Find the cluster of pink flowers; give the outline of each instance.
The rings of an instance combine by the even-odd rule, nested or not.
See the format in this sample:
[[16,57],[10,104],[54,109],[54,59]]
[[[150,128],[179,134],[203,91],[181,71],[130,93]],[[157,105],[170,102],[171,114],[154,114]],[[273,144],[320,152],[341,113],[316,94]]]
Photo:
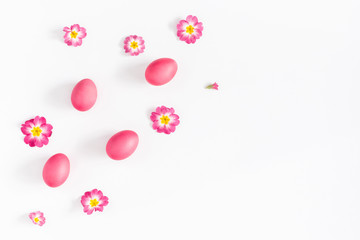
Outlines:
[[[46,122],[45,117],[36,116],[35,118],[28,120],[23,124],[21,126],[21,131],[25,136],[23,141],[31,147],[41,147],[49,143],[49,138],[52,134],[52,125]],[[174,109],[163,106],[157,108],[153,113],[152,111],[150,118],[153,123],[152,127],[159,133],[169,134],[174,132],[180,123],[179,118]],[[203,26],[202,22],[199,22],[196,16],[188,15],[185,20],[181,20],[177,25],[177,35],[181,41],[184,41],[189,44],[193,44],[202,36]],[[81,202],[84,212],[89,215],[96,211],[102,212],[104,207],[108,205],[109,201],[108,197],[103,195],[102,191],[94,188],[93,190],[85,192],[81,198]],[[83,40],[87,35],[86,29],[78,24],[75,24],[70,27],[64,27],[63,30],[65,32],[64,41],[67,45],[76,47],[82,45]],[[137,56],[145,51],[145,41],[141,36],[131,35],[124,40],[124,51],[132,56]],[[45,222],[44,214],[40,211],[29,213],[29,217],[35,225],[42,226]],[[206,87],[209,89],[214,89],[218,90],[218,84],[214,83]]]
[[[89,215],[93,213],[94,211],[98,211],[102,212],[105,206],[109,205],[108,204],[108,197],[104,196],[101,190],[94,189],[91,191],[85,192],[83,196],[81,198],[81,204],[82,204],[84,208],[84,212],[88,214]],[[36,225],[41,226],[45,224],[45,218],[43,212],[39,211],[35,211],[37,212],[32,212],[28,215],[32,222]]]
[[[202,36],[203,26],[202,22],[199,22],[197,16],[188,15],[185,20],[181,20],[177,25],[177,35],[181,41],[185,41],[186,43],[191,44],[195,43],[197,39],[198,39]],[[76,47],[82,45],[82,39],[86,37],[87,33],[86,34],[86,29],[78,24],[75,24],[70,27],[64,27],[63,30],[65,33],[64,37],[64,41],[68,46],[72,46]],[[143,38],[139,36],[135,35],[130,35],[125,39],[124,44],[124,48],[126,53],[130,53],[130,55],[135,56],[139,55],[139,54],[144,52],[145,46]]]

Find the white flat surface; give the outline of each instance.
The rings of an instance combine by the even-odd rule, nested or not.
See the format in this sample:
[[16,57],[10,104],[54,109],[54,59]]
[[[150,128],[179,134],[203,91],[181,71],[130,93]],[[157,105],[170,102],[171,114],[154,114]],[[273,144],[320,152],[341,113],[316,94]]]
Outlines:
[[[245,1],[138,0],[134,1],[1,1],[0,6],[1,37],[0,44],[0,102],[1,106],[0,169],[1,202],[0,239],[70,239],[183,240],[188,239],[305,240],[358,240],[360,219],[360,113],[359,109],[360,97],[360,4],[359,0]],[[105,153],[106,142],[115,132],[130,128],[139,134],[140,142],[137,151],[126,161],[112,161]],[[54,127],[49,145],[42,148],[31,148],[24,144],[20,124],[37,115],[45,116]],[[42,182],[42,167],[48,158],[58,152],[66,153],[71,160],[71,173],[65,184],[54,190]],[[179,69],[173,81],[162,87],[151,86],[144,79],[145,68],[151,61],[161,57],[170,57],[178,61]],[[69,102],[72,87],[83,78],[93,78],[98,88],[98,100],[93,109],[84,113],[76,111]],[[151,127],[150,113],[159,105],[174,107],[181,121],[174,135],[157,134]],[[193,45],[178,41],[175,24],[189,14],[197,15],[204,25],[203,37]],[[111,201],[102,214],[97,212],[89,216],[83,213],[80,198],[84,191],[100,188]],[[77,23],[86,28],[88,34],[80,48],[68,47],[64,42],[62,28]],[[137,57],[125,56],[122,47],[123,38],[131,34],[142,35],[146,43],[145,53]],[[27,217],[28,212],[42,210],[48,220],[43,227],[34,226]],[[220,91],[205,90],[205,86],[215,81],[219,83]]]

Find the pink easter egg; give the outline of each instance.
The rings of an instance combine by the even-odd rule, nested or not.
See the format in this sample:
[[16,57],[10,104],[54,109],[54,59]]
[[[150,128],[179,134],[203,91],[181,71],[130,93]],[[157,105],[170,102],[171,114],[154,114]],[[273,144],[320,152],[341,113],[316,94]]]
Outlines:
[[62,154],[63,153],[59,153],[54,155],[50,158],[48,160],[45,164],[43,168],[43,179],[46,184],[51,187],[57,187],[61,185],[65,182],[69,175],[70,169],[70,164],[69,160],[66,155]]
[[150,84],[158,86],[163,85],[167,83],[172,80],[175,75],[177,71],[177,64],[174,59],[168,58],[161,58],[156,60],[149,64],[145,72],[145,77],[146,79]]
[[97,97],[97,90],[96,86],[92,80],[88,79],[83,79],[75,85],[72,92],[71,99],[72,104],[77,110],[82,111],[86,111],[93,107],[96,101]]
[[111,137],[107,143],[106,147],[106,151],[109,157],[115,160],[122,160],[128,157],[133,154],[136,149],[138,145],[139,139],[138,134],[133,131],[129,130],[125,130],[117,133]]

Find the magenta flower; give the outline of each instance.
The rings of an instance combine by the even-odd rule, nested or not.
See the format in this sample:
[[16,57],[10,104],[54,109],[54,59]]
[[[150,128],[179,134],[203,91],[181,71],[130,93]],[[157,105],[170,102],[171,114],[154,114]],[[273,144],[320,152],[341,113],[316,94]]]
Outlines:
[[181,39],[179,40],[184,41],[189,44],[191,43],[195,43],[197,39],[199,39],[202,35],[203,28],[203,24],[200,22],[198,22],[198,20],[196,16],[188,15],[190,16],[187,16],[186,20],[182,20],[178,23],[177,28],[177,36]]
[[89,215],[93,213],[93,211],[98,211],[102,212],[104,206],[108,205],[108,197],[104,196],[102,192],[100,190],[94,189],[91,191],[85,192],[85,193],[81,198],[81,204],[82,204],[84,208],[84,212],[88,214]]
[[205,88],[209,89],[213,89],[218,90],[218,85],[215,81],[215,83],[210,85]]
[[87,33],[85,28],[81,27],[77,24],[75,24],[70,27],[72,28],[66,27],[65,28],[64,26],[63,31],[66,32],[64,36],[64,42],[69,46],[75,46],[73,47],[81,46],[82,42],[82,39],[86,37]]
[[45,222],[45,218],[43,213],[39,211],[35,211],[37,212],[33,212],[29,214],[29,217],[35,225],[37,225],[42,226]]
[[136,56],[144,52],[145,46],[143,38],[139,36],[133,35],[131,35],[127,37],[124,42],[124,48],[126,53],[130,53],[132,56]]
[[156,108],[156,112],[152,112],[150,118],[153,122],[153,129],[160,133],[164,132],[165,134],[169,134],[175,131],[176,126],[180,123],[178,115],[174,114],[175,110],[172,108],[168,108],[164,106],[162,106]]
[[53,129],[52,125],[46,123],[46,118],[37,116],[33,119],[31,119],[22,124],[21,130],[24,135],[26,135],[24,139],[25,143],[30,145],[30,147],[35,147],[33,146],[41,147],[48,144],[49,140],[48,138],[52,135],[52,129]]

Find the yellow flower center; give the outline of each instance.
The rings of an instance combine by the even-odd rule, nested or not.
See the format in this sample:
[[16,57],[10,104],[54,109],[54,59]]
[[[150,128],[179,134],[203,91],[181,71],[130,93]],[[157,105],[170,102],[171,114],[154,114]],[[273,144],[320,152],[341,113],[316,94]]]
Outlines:
[[76,31],[72,31],[70,34],[71,38],[76,38],[78,34]]
[[168,116],[163,115],[160,119],[161,120],[161,124],[163,124],[167,125],[169,123],[170,119]]
[[34,127],[31,131],[34,137],[39,137],[42,131],[39,127]]
[[35,217],[37,218],[34,218],[35,223],[38,223],[39,222],[39,218]]
[[132,41],[130,45],[130,47],[134,49],[138,48],[138,43],[136,41]]
[[100,202],[96,199],[91,199],[90,202],[90,206],[92,207],[96,207],[99,203]]
[[186,33],[189,33],[191,35],[194,31],[194,27],[191,25],[190,25],[186,27]]

